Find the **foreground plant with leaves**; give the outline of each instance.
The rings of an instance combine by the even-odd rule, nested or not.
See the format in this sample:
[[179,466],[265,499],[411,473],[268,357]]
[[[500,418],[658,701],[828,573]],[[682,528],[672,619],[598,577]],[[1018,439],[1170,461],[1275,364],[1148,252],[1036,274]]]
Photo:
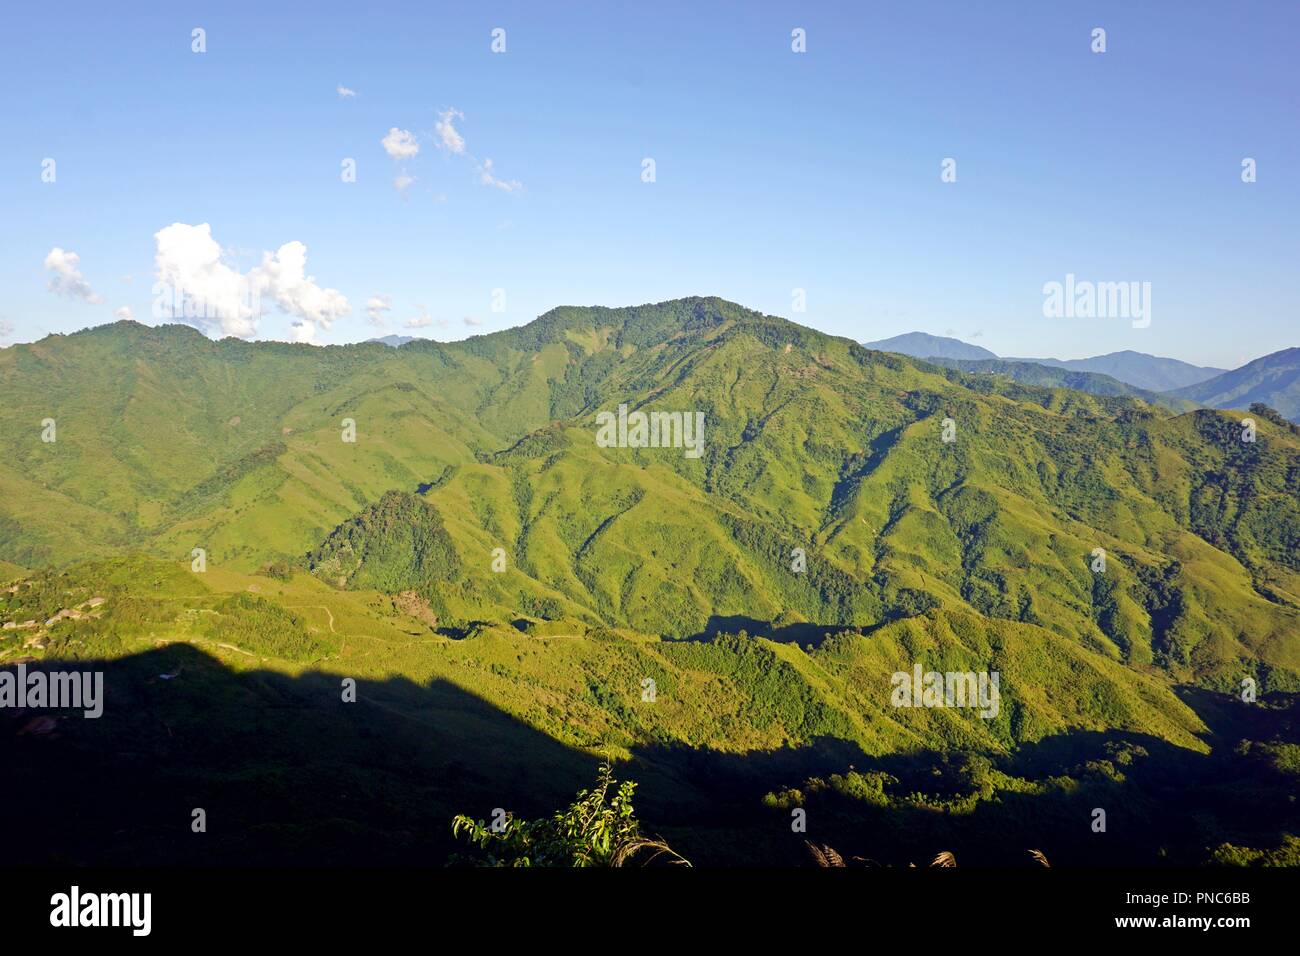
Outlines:
[[482,856],[467,861],[478,865],[500,867],[622,867],[644,851],[650,851],[641,862],[646,865],[663,856],[675,864],[690,866],[689,862],[660,840],[642,837],[632,803],[636,783],[628,780],[616,785],[611,766],[607,761],[599,768],[597,784],[593,789],[580,791],[573,804],[550,817],[532,821],[519,820],[508,814],[499,830],[463,814],[455,817],[452,828],[456,837],[463,835],[482,852]]

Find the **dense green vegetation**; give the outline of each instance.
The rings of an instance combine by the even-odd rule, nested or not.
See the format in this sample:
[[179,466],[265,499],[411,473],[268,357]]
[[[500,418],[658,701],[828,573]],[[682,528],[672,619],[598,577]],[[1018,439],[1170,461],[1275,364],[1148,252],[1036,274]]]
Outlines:
[[276,603],[254,595],[243,593],[233,595],[218,603],[214,609],[215,621],[207,631],[212,640],[222,642],[233,642],[250,651],[291,661],[309,660],[322,655],[327,649],[327,645],[309,634],[302,618]]
[[393,592],[415,588],[433,595],[435,585],[453,580],[459,571],[458,557],[436,509],[412,494],[394,491],[385,494],[379,502],[338,527],[307,556],[306,563],[312,572],[343,585]]
[[[980,828],[1015,830],[1017,800],[1068,862],[1093,859],[1067,835],[1079,800],[1099,787],[1150,812],[1173,792],[1147,786],[1156,777],[1204,783],[1226,773],[1242,791],[1182,803],[1208,825],[1154,830],[1134,858],[1274,862],[1300,827],[1280,794],[1294,761],[1288,695],[1300,690],[1300,433],[1271,409],[1255,410],[1256,441],[1243,442],[1239,413],[1181,412],[1125,394],[1098,394],[949,369],[870,349],[712,298],[627,309],[556,309],[525,327],[456,343],[312,347],[209,340],[186,328],[121,324],[0,351],[0,569],[17,583],[1,590],[0,666],[15,659],[109,661],[116,691],[133,707],[38,740],[0,730],[30,784],[70,760],[111,792],[125,752],[167,762],[132,769],[158,796],[225,787],[242,830],[209,842],[233,860],[258,838],[266,860],[297,859],[313,828],[376,862],[453,851],[448,821],[478,805],[549,813],[588,780],[596,751],[629,768],[646,822],[694,862],[791,861],[805,852],[780,815],[815,791],[846,836],[823,843],[885,854],[877,829],[934,822],[906,852],[950,834],[982,847]],[[999,673],[999,713],[891,706],[890,676],[919,664],[942,671]],[[594,415],[626,403],[633,409],[704,412],[705,449],[598,447]],[[105,807],[133,821],[97,839],[93,813],[68,831],[103,859],[124,859],[132,839],[153,859],[189,859],[184,844],[155,837],[115,793],[98,793]],[[1275,722],[1241,729],[1256,705],[1239,700],[1244,680],[1253,680]],[[1233,822],[1228,799],[1250,796],[1253,820]],[[79,813],[71,793],[30,814]],[[391,825],[365,818],[377,799],[393,812]],[[340,703],[340,681],[362,684],[356,703]],[[38,424],[55,418],[59,440],[43,444]],[[206,571],[191,570],[191,549],[206,550]]]

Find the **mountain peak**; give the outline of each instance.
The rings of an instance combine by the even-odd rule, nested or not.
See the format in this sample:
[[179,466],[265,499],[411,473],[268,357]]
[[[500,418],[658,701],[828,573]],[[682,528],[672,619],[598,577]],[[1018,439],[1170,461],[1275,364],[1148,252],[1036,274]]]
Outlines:
[[893,352],[923,359],[928,358],[961,359],[997,359],[998,355],[987,349],[966,343],[954,338],[933,335],[921,332],[911,332],[872,342],[864,343],[864,347],[879,351]]

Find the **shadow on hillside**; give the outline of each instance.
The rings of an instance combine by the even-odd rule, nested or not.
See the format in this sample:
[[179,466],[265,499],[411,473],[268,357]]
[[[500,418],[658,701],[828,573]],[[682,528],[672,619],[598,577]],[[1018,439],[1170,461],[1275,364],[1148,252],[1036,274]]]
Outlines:
[[679,640],[707,642],[723,634],[737,634],[743,631],[750,636],[761,637],[779,643],[790,643],[814,648],[819,647],[828,636],[845,630],[858,631],[858,627],[842,624],[796,623],[777,627],[775,623],[738,615],[711,615],[702,631]]
[[1282,734],[1292,740],[1296,740],[1297,714],[1300,709],[1300,693],[1272,693],[1253,704],[1244,706],[1238,697],[1184,685],[1175,689],[1176,695],[1199,716],[1209,729],[1212,736],[1223,739],[1236,740],[1245,737],[1258,740]]
[[[498,805],[523,814],[549,813],[594,779],[598,759],[558,743],[453,684],[440,680],[423,687],[403,678],[357,681],[357,702],[343,703],[341,677],[313,672],[294,677],[263,670],[235,671],[190,644],[177,644],[116,661],[44,663],[40,669],[103,669],[105,708],[100,719],[86,719],[77,711],[41,711],[58,719],[53,728],[34,713],[0,709],[0,765],[6,768],[5,818],[10,824],[0,846],[0,866],[36,864],[148,865],[163,864],[441,865],[454,850],[450,828],[452,816],[462,811],[486,820]],[[207,811],[207,833],[191,832],[191,813],[197,807]]]
[[[746,862],[768,865],[807,864],[806,839],[880,865],[925,865],[941,850],[955,853],[961,865],[1036,866],[1028,851],[1040,850],[1057,866],[1151,866],[1204,863],[1210,850],[1224,843],[1272,848],[1300,829],[1300,811],[1293,796],[1296,780],[1259,759],[1235,755],[1224,739],[1210,756],[1182,748],[1154,736],[1139,733],[1078,731],[1049,737],[1005,755],[929,751],[871,757],[843,740],[823,739],[806,748],[741,755],[676,747],[652,747],[635,750],[643,818],[667,823],[662,834],[689,859],[722,863],[738,855],[731,845],[741,844]],[[679,801],[676,793],[707,790],[714,800],[703,808]],[[806,833],[792,831],[792,808],[805,810]],[[1094,832],[1097,809],[1105,811],[1105,832]],[[1253,739],[1265,739],[1257,722]],[[993,784],[1015,777],[1011,786]]]
[[[6,769],[6,836],[0,843],[0,866],[54,864],[117,865],[440,865],[465,846],[453,843],[449,822],[458,811],[488,819],[496,806],[524,816],[548,815],[593,781],[598,758],[559,743],[456,685],[440,680],[424,687],[403,678],[357,682],[357,703],[343,703],[341,677],[312,672],[293,677],[265,670],[235,671],[191,645],[175,644],[117,661],[43,664],[42,669],[102,668],[106,693],[104,716],[96,721],[61,713],[53,723],[32,712],[0,711],[0,765]],[[848,741],[823,737],[804,747],[737,754],[673,745],[641,745],[616,775],[638,781],[637,807],[648,831],[660,833],[696,864],[808,864],[805,838],[886,864],[925,863],[939,850],[953,851],[962,865],[1023,864],[1028,849],[1040,849],[1057,865],[1124,865],[1190,862],[1225,840],[1254,846],[1277,845],[1282,830],[1300,831],[1294,800],[1286,802],[1294,781],[1257,762],[1237,762],[1225,746],[1206,757],[1143,734],[1077,732],[1051,737],[1004,757],[932,752],[872,757]],[[1231,700],[1195,691],[1184,698],[1217,727],[1232,713]],[[991,799],[973,801],[1000,773],[1020,780]],[[853,771],[853,786],[807,786],[805,780]],[[793,786],[803,791],[788,805],[764,805],[764,795]],[[1234,716],[1235,728],[1256,735],[1262,715]],[[792,832],[790,807],[807,810],[807,833]],[[1106,809],[1108,832],[1092,833],[1092,810]],[[193,809],[206,810],[207,832],[191,832]]]

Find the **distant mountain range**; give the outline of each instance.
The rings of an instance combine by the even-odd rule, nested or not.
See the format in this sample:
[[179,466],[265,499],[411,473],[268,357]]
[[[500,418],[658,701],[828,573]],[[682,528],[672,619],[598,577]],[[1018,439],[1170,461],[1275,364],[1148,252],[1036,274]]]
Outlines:
[[1270,406],[1292,421],[1300,421],[1300,348],[1290,348],[1261,357],[1237,369],[1229,371],[1208,380],[1174,391],[1170,395],[1218,408],[1245,408],[1258,401]]
[[[1178,410],[1199,406],[1205,407],[1243,409],[1256,402],[1270,406],[1292,421],[1300,421],[1300,348],[1286,349],[1260,358],[1236,370],[1197,366],[1183,361],[1128,350],[1081,359],[1063,360],[1052,358],[1001,358],[987,349],[951,338],[914,332],[863,344],[868,348],[907,355],[966,372],[1004,375],[1026,385],[1069,388],[1099,395],[1126,395]],[[1046,369],[1054,369],[1066,374],[1049,375]]]
[[1052,388],[1065,388],[1103,396],[1124,396],[1138,399],[1178,411],[1189,411],[1201,406],[1197,402],[1127,384],[1115,377],[1101,373],[1075,370],[1023,360],[999,359],[957,359],[932,357],[926,360],[935,364],[965,372],[1005,375],[1024,385]]
[[1201,367],[1177,360],[1128,350],[1083,359],[1061,360],[1050,358],[1011,358],[1010,361],[1025,362],[1077,371],[1104,374],[1135,387],[1158,392],[1168,391],[1193,385],[1221,374],[1228,370],[1211,367]]
[[414,336],[406,336],[391,334],[380,337],[372,338],[366,342],[375,343],[379,343],[395,347],[399,347],[418,339]]

